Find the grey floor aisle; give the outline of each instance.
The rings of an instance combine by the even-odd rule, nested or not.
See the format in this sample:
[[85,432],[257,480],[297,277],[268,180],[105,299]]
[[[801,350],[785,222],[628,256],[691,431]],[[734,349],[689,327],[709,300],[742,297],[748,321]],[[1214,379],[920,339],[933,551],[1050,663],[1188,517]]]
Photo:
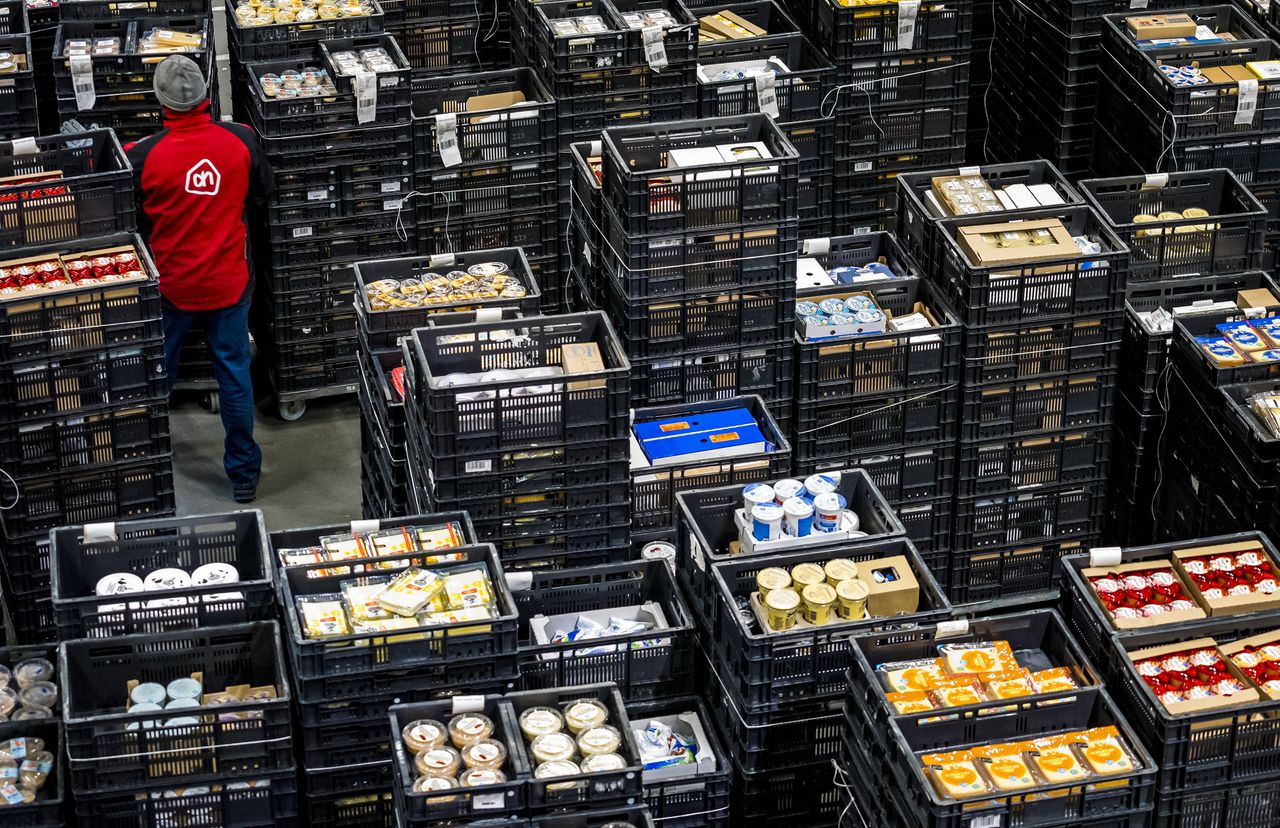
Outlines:
[[[361,516],[359,407],[355,397],[311,400],[303,417],[295,422],[285,422],[275,415],[274,405],[265,400],[259,407],[255,431],[264,455],[263,476],[255,506],[263,511],[270,530],[340,523]],[[239,508],[231,498],[230,486],[222,469],[223,431],[219,417],[200,406],[197,396],[176,392],[172,398],[171,421],[177,508],[180,515],[207,514]]]

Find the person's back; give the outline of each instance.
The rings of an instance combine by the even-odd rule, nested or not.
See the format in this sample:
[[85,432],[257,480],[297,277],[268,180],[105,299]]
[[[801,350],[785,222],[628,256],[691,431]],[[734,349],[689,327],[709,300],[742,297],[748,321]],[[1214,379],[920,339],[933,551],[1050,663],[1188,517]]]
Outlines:
[[252,131],[243,125],[211,121],[204,77],[194,62],[182,56],[171,56],[158,66],[155,78],[155,94],[165,109],[165,129],[130,146],[127,151],[134,173],[140,231],[146,236],[159,271],[170,389],[176,378],[182,341],[194,323],[203,324],[219,386],[222,419],[226,433],[224,464],[237,502],[248,502],[255,498],[262,456],[253,438],[254,401],[249,372],[248,313],[253,284],[249,245],[253,228],[265,228],[265,207],[271,191],[272,180]]

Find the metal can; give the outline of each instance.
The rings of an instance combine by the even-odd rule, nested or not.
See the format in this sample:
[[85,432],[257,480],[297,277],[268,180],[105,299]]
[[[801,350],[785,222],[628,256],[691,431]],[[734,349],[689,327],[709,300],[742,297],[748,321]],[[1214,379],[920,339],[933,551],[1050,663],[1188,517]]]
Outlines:
[[839,582],[835,587],[838,602],[837,613],[843,620],[859,620],[865,617],[866,611],[866,603],[869,596],[869,589],[865,583],[856,579],[851,579]]
[[807,585],[802,592],[802,597],[804,604],[802,615],[805,621],[812,625],[819,626],[829,623],[836,605],[837,593],[831,586],[825,583]]
[[784,631],[794,627],[801,602],[800,596],[793,589],[785,588],[772,591],[765,596],[763,601],[765,610],[767,624],[772,631]]
[[776,590],[790,588],[792,584],[791,576],[786,570],[779,567],[767,567],[757,572],[756,583],[758,592],[763,597]]

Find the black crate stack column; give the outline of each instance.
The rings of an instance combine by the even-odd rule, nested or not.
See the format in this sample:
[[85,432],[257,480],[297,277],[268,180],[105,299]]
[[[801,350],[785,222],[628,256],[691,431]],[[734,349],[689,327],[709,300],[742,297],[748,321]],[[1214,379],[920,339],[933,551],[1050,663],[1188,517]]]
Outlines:
[[[969,114],[966,141],[966,164],[983,163],[988,161],[987,142],[990,126],[989,92],[994,85],[993,68],[993,44],[996,34],[996,0],[977,0],[974,6],[973,31],[971,47],[969,98]],[[997,125],[997,129],[1003,129],[1004,125]]]
[[[680,0],[592,0],[586,3],[564,0],[541,2],[518,0],[512,3],[512,52],[515,64],[529,67],[537,74],[556,101],[557,137],[557,169],[560,235],[565,235],[572,219],[583,220],[574,210],[571,191],[575,165],[569,150],[572,143],[599,141],[602,129],[621,124],[646,124],[697,118],[696,56],[697,22]],[[585,257],[581,242],[569,237],[561,247],[556,281],[544,274],[544,309],[554,313],[565,308],[564,287],[570,282],[572,269]]]
[[[353,263],[363,259],[402,256],[416,252],[415,214],[404,202],[412,188],[412,128],[410,114],[410,70],[394,39],[384,34],[366,34],[307,43],[309,48],[289,57],[247,63],[242,67],[241,84],[250,122],[262,138],[276,190],[268,211],[269,275],[257,287],[262,304],[264,350],[271,356],[270,373],[281,415],[291,420],[303,415],[307,398],[355,392],[358,384]],[[239,28],[243,37],[261,38],[271,27]],[[353,18],[352,26],[375,26],[376,17]],[[276,43],[258,44],[269,52]]]
[[118,141],[108,129],[76,135],[43,137],[2,145],[0,161],[0,245],[0,453],[0,504],[5,546],[3,574],[6,599],[19,641],[50,641],[53,637],[48,545],[50,528],[74,522],[171,514],[174,508],[158,275],[141,239],[134,233],[135,213],[131,171]]
[[559,316],[533,317],[518,322],[488,321],[416,329],[404,342],[407,456],[411,503],[420,511],[426,508],[466,510],[472,517],[480,541],[496,544],[507,569],[536,569],[605,563],[629,557],[629,378],[631,366],[606,316],[601,311]]
[[416,74],[474,73],[511,67],[511,54],[507,47],[510,30],[510,13],[504,0],[388,0],[381,4],[385,13],[386,32],[396,38]]
[[868,299],[887,319],[873,331],[832,336],[838,329],[797,311],[795,346],[797,371],[792,467],[798,479],[826,471],[858,467],[866,470],[895,511],[935,577],[944,585],[948,568],[955,479],[961,369],[961,325],[942,288],[922,278],[919,268],[890,233],[879,232],[861,236],[809,239],[802,242],[801,253],[805,267],[856,279],[855,270],[867,281],[798,289],[797,306],[835,299],[848,310]]
[[632,363],[632,402],[636,406],[703,401],[733,395],[760,394],[784,432],[789,433],[792,369],[791,337],[794,329],[798,154],[772,118],[754,114],[689,122],[606,129],[603,141],[603,273],[605,304]]
[[[1280,133],[1280,80],[1262,76],[1250,68],[1280,58],[1280,48],[1245,11],[1235,5],[1167,8],[1161,14],[1186,18],[1172,27],[1152,29],[1140,13],[1108,15],[1103,22],[1098,63],[1100,80],[1096,107],[1097,133],[1093,170],[1101,176],[1229,168],[1270,211],[1267,240],[1269,252],[1280,242],[1280,156],[1275,149]],[[1173,41],[1157,48],[1138,43],[1155,39]]]
[[1094,209],[1080,204],[1080,196],[1047,161],[915,174],[898,177],[907,248],[921,250],[924,270],[947,293],[965,327],[956,496],[948,589],[954,603],[982,602],[1056,589],[1056,558],[1100,539],[1104,516],[1116,376],[1129,252]]
[[1221,312],[1234,307],[1239,291],[1273,286],[1269,277],[1257,271],[1263,266],[1267,211],[1229,169],[1079,181],[1079,192],[1102,214],[1131,251],[1116,413],[1109,538],[1118,543],[1141,542],[1152,538],[1153,500],[1160,485],[1158,451],[1169,408],[1169,356],[1174,316]]
[[[830,235],[833,205],[835,130],[835,119],[822,117],[822,99],[835,85],[835,69],[828,58],[796,31],[796,24],[772,3],[759,1],[693,9],[700,20],[698,51],[699,116],[716,117],[762,112],[774,118],[800,155],[798,199],[801,238]],[[745,33],[736,31],[745,24],[754,27]]]
[[836,121],[833,234],[857,233],[859,229],[891,229],[895,218],[895,177],[899,172],[949,166],[964,161],[968,121],[970,64],[974,6],[972,0],[938,5],[910,2],[867,7],[844,4],[841,0],[813,0],[800,16],[806,31],[835,64],[838,88],[825,97],[822,114]]
[[121,10],[118,4],[101,0],[79,0],[58,6],[60,17],[52,56],[59,120],[63,124],[73,121],[87,128],[112,128],[124,145],[157,133],[163,126],[163,109],[152,91],[155,68],[169,54],[182,54],[194,60],[210,83],[211,110],[216,118],[218,113],[213,38],[209,9],[204,0],[179,0],[160,10],[147,7]]
[[415,180],[411,205],[418,219],[419,253],[425,256],[507,247],[522,248],[541,290],[544,309],[559,308],[562,287],[559,266],[556,102],[533,69],[521,68],[451,75],[414,76],[413,93]]
[[0,85],[0,139],[9,140],[36,135],[40,132],[38,115],[36,74],[37,54],[34,49],[25,0],[8,0],[0,5],[0,51],[8,53]]
[[[500,318],[505,312],[537,316],[541,297],[527,258],[518,247],[465,253],[360,262],[355,265],[357,322],[359,334],[360,378],[359,398],[363,423],[361,451],[363,503],[365,518],[380,518],[409,513],[410,500],[406,442],[404,356],[400,341],[416,328],[432,324],[439,314],[472,311],[486,317]],[[500,274],[502,282],[486,280],[484,274]],[[420,289],[423,283],[435,292],[424,296]]]

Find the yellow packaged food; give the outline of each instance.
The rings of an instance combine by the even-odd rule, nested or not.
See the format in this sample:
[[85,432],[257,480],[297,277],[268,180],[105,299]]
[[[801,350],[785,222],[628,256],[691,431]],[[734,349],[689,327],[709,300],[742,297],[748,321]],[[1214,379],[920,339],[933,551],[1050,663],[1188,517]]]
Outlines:
[[1071,735],[1092,771],[1099,775],[1112,775],[1132,772],[1135,768],[1131,755],[1114,726],[1105,726],[1084,731]]
[[978,674],[1002,672],[1016,670],[1018,666],[1008,642],[1004,641],[986,642],[950,643],[939,646],[939,654],[945,660],[947,671],[956,674]]
[[1068,691],[1079,687],[1069,668],[1054,668],[1037,672],[1031,674],[1031,678],[1037,692],[1042,694]]
[[320,538],[321,546],[325,553],[326,559],[330,561],[342,561],[366,558],[367,554],[359,537],[355,535],[339,535]]
[[478,568],[451,573],[445,577],[443,586],[445,598],[449,607],[459,609],[481,607],[486,608],[494,606],[494,596],[491,582],[486,572]]
[[976,677],[964,676],[942,677],[931,683],[930,694],[940,708],[957,707],[982,703],[987,700],[979,681]]
[[941,796],[958,799],[972,797],[990,793],[990,788],[976,766],[972,752],[967,750],[960,750],[945,753],[927,754],[920,758]]
[[1080,781],[1088,777],[1090,773],[1081,763],[1073,747],[1073,738],[1069,734],[1039,738],[1031,741],[1029,753],[1035,765],[1045,780],[1053,784]]
[[946,673],[941,659],[919,659],[911,661],[885,663],[876,668],[883,674],[882,679],[890,691],[897,692],[912,690],[926,691],[933,680],[942,678]]
[[436,625],[449,624],[456,624],[469,622],[491,620],[493,615],[487,607],[471,607],[473,608],[449,609],[443,611],[426,613],[424,617],[428,623]]
[[1021,743],[1002,743],[1002,744],[982,746],[972,749],[973,756],[996,788],[1002,791],[1016,791],[1036,786],[1038,783],[1023,754],[1023,747]]
[[[431,551],[461,547],[463,540],[460,529],[456,523],[449,523],[440,526],[418,527],[412,530],[419,551]],[[462,556],[440,556],[444,557],[462,559]]]
[[905,715],[929,711],[936,709],[928,694],[923,691],[915,690],[887,693],[886,698],[899,714]]
[[394,577],[379,596],[379,604],[391,612],[406,616],[414,616],[430,603],[431,599],[444,590],[444,580],[434,571],[412,567]]
[[1217,336],[1203,336],[1195,338],[1196,343],[1209,360],[1219,367],[1230,367],[1244,364],[1246,360],[1245,356],[1238,352],[1225,337]]
[[361,621],[352,620],[352,627],[354,632],[361,634],[387,633],[419,629],[421,625],[417,619],[394,615],[389,615],[384,618]]
[[353,581],[344,581],[340,586],[348,614],[353,626],[360,626],[371,622],[385,620],[392,617],[392,613],[381,606],[378,599],[390,581],[389,577],[384,576]]
[[297,599],[298,607],[302,619],[304,635],[309,638],[320,638],[347,635],[351,632],[340,594],[308,596]]
[[370,533],[364,537],[363,546],[369,551],[372,556],[388,556],[405,554],[417,551],[413,539],[405,529],[396,529]]
[[987,674],[981,677],[990,698],[1000,700],[1030,696],[1036,694],[1036,689],[1029,673],[1024,670]]

